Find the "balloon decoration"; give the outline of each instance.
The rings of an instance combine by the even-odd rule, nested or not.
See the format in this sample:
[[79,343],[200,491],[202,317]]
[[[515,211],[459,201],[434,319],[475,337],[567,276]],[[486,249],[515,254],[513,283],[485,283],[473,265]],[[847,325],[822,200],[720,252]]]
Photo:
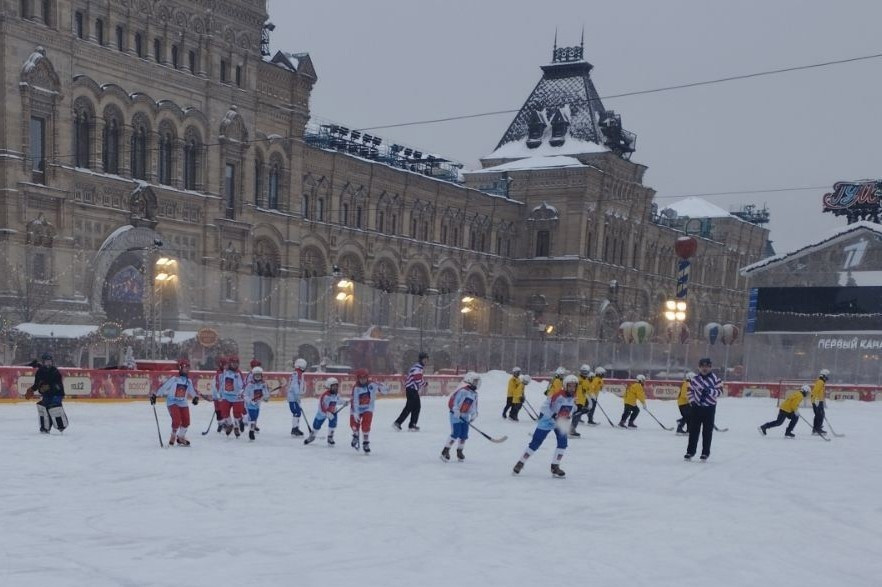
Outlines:
[[719,323],[712,322],[705,325],[704,330],[704,335],[705,337],[711,345],[714,345],[720,337],[722,328]]
[[634,342],[640,344],[648,341],[652,334],[652,326],[647,322],[644,321],[634,322],[632,328],[632,337]]
[[634,323],[629,321],[621,322],[619,329],[619,333],[624,343],[629,344],[634,343],[633,334],[633,327]]
[[681,344],[685,344],[689,341],[690,333],[688,327],[685,322],[675,322],[671,323],[668,323],[666,330],[666,335],[668,342],[678,342]]
[[722,326],[722,328],[720,337],[723,344],[730,345],[734,343],[738,338],[740,334],[740,329],[735,325],[730,323]]
[[694,256],[697,251],[698,243],[694,237],[688,236],[678,237],[675,243],[675,251],[680,260],[678,262],[677,291],[676,296],[679,300],[687,298],[690,263],[689,259]]

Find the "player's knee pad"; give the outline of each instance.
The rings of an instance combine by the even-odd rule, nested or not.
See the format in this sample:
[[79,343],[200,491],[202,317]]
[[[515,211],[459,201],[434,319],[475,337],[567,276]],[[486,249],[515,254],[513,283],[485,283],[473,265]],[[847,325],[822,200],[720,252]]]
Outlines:
[[38,403],[36,404],[38,412],[40,426],[41,430],[47,431],[51,429],[52,425],[51,420],[48,409],[43,405]]
[[51,421],[60,432],[68,427],[68,419],[63,406],[59,405],[49,408],[48,413]]

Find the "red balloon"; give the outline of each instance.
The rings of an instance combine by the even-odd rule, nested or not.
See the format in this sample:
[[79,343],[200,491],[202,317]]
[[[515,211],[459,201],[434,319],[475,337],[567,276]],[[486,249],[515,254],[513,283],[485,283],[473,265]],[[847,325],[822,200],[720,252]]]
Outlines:
[[697,252],[698,244],[697,240],[693,237],[689,236],[684,236],[677,239],[675,243],[675,251],[678,257],[685,260],[691,258]]

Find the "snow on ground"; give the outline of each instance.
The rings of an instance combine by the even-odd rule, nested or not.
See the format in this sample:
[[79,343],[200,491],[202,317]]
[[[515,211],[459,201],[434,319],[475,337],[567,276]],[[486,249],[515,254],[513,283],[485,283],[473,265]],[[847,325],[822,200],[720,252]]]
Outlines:
[[[800,423],[797,440],[784,440],[782,427],[761,438],[755,427],[776,415],[774,399],[722,399],[717,424],[731,430],[716,435],[710,463],[682,462],[686,439],[662,430],[644,413],[635,432],[610,428],[598,411],[603,426],[580,428],[584,438],[573,440],[562,464],[568,479],[552,480],[548,471],[552,448],[550,439],[517,478],[510,474],[534,427],[526,417],[519,423],[501,420],[504,378],[497,374],[484,379],[478,425],[493,435],[508,434],[508,441],[497,446],[474,434],[467,444],[465,463],[443,463],[437,458],[448,431],[445,399],[425,398],[420,433],[396,432],[389,426],[404,402],[398,399],[379,400],[370,457],[350,449],[348,428],[340,427],[337,446],[330,449],[322,438],[309,447],[290,437],[287,404],[273,401],[264,408],[258,441],[200,434],[211,416],[210,404],[192,408],[191,448],[160,449],[152,411],[147,402],[114,404],[67,403],[71,426],[63,436],[37,434],[35,407],[26,403],[0,405],[0,442],[8,448],[2,459],[0,585],[14,587],[54,585],[75,586],[288,585],[435,586],[544,585],[549,584],[878,586],[882,572],[880,405],[854,402],[833,403],[828,411],[837,431],[848,435],[825,443]],[[650,401],[650,409],[669,426],[676,420],[674,402]],[[621,400],[604,393],[600,403],[614,420],[621,414]],[[532,383],[528,395],[537,408],[541,399],[541,384]],[[168,434],[168,414],[158,405],[163,438]],[[307,412],[313,415],[316,400],[307,400]]]

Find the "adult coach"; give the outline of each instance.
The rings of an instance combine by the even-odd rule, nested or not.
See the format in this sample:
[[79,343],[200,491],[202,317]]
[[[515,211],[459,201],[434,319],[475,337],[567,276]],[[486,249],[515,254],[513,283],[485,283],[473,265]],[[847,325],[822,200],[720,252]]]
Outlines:
[[418,422],[421,407],[420,392],[427,384],[424,380],[424,369],[429,356],[427,352],[421,351],[418,356],[418,361],[409,370],[405,383],[406,403],[401,413],[392,425],[395,428],[400,431],[406,418],[410,417],[408,428],[411,431],[419,431]]
[[685,459],[690,460],[695,456],[700,432],[702,439],[702,450],[700,458],[704,462],[709,458],[714,428],[715,412],[717,399],[722,393],[722,382],[718,376],[712,372],[712,362],[710,358],[702,358],[699,362],[699,373],[692,378],[689,384],[688,397],[690,406],[688,420],[689,439]]

